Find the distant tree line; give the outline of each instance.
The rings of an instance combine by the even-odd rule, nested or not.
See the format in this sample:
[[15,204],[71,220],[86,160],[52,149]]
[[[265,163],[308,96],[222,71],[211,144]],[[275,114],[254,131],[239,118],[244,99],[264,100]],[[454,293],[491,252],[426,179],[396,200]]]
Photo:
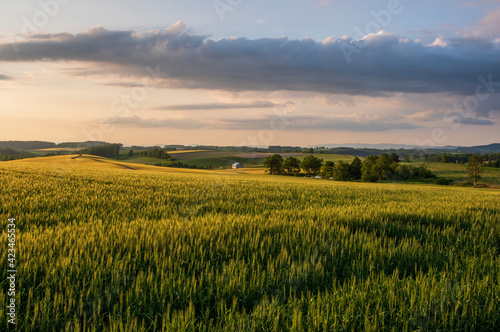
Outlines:
[[269,146],[267,149],[269,153],[300,153],[303,149],[302,147],[294,146]]
[[79,149],[110,144],[111,143],[98,141],[74,142],[65,142],[56,144],[52,142],[38,141],[0,141],[0,148],[9,148],[19,150],[35,150],[51,148],[75,148]]
[[178,161],[173,158],[171,158],[171,160],[154,164],[154,166],[168,167],[177,168],[196,169],[211,169],[212,167],[213,166],[208,166],[206,167],[194,165],[189,165],[180,161]]
[[122,144],[108,144],[104,145],[91,147],[84,149],[78,151],[79,154],[86,154],[110,158],[118,157],[120,152],[121,147],[122,149]]
[[342,161],[335,162],[331,161],[324,162],[323,160],[313,155],[308,155],[301,161],[294,157],[289,157],[285,159],[277,153],[265,159],[264,165],[268,170],[269,174],[273,175],[306,176],[318,176],[322,178],[340,181],[352,181],[361,180],[367,182],[373,182],[390,180],[403,181],[413,179],[432,179],[437,177],[424,165],[420,166],[409,165],[400,163],[398,154],[392,153],[391,155],[383,154],[379,156],[371,155],[366,158],[363,162],[357,157],[353,159],[350,163]]
[[0,148],[9,148],[19,150],[34,150],[39,149],[52,148],[57,147],[55,143],[39,141],[0,141]]
[[78,149],[95,147],[99,146],[103,146],[111,143],[100,141],[87,141],[85,142],[63,142],[56,145],[55,147],[60,148],[78,148]]
[[[453,163],[466,164],[472,156],[476,155],[472,153],[432,153],[434,154],[429,154],[413,155],[410,159],[415,162],[430,162]],[[500,153],[492,153],[486,154],[487,153],[479,155],[484,163],[484,166],[491,167],[500,167]]]

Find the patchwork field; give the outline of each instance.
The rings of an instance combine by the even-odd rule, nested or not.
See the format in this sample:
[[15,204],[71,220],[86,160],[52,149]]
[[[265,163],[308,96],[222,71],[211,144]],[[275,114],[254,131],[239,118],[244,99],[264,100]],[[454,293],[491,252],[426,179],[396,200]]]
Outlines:
[[[475,331],[498,331],[500,327],[500,191],[427,185],[349,183],[280,176],[261,175],[262,169],[207,171],[155,167],[89,156],[58,156],[0,163],[0,224],[6,231],[8,218],[17,218],[17,301],[19,331],[323,331],[414,331],[418,330]],[[0,272],[0,297],[6,298],[6,268]],[[7,326],[6,311],[0,311],[0,330]],[[2,232],[1,243],[6,246],[8,233]],[[0,257],[1,266],[7,266],[7,254]]]
[[[209,150],[188,150],[184,151],[169,151],[168,153],[176,159],[190,166],[221,168],[231,168],[231,165],[236,162],[242,163],[245,167],[258,168],[262,168],[265,158],[274,154],[270,153],[259,153],[237,152],[211,151]],[[151,158],[147,158],[136,155],[129,157],[127,152],[123,151],[120,157],[121,160],[132,163],[148,164],[150,165],[161,162],[163,160]],[[350,163],[354,157],[350,156],[334,154],[321,154],[316,156],[327,161],[332,161],[336,162],[342,160]],[[293,156],[301,160],[309,154],[283,153],[281,157],[285,158],[289,156]]]

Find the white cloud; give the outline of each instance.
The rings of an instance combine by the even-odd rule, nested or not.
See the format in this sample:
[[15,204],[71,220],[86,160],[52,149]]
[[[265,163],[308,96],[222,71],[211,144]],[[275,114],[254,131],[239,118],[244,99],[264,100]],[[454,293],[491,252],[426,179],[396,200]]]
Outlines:
[[406,119],[416,121],[424,122],[431,121],[436,119],[436,112],[432,110],[426,110],[428,111],[417,112],[410,115],[405,116]]
[[[464,36],[468,37],[483,38],[490,38],[500,37],[500,7],[490,12],[475,25],[470,27],[466,27],[463,32]],[[500,2],[499,0],[494,2]]]

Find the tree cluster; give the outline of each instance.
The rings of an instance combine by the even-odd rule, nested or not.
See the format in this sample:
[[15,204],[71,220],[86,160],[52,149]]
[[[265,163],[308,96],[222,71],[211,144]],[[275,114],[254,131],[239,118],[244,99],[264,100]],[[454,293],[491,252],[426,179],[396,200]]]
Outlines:
[[500,168],[500,159],[496,160],[491,160],[486,163],[485,164],[486,167],[489,167]]
[[7,147],[8,148],[0,148],[0,160],[5,161],[13,160],[18,159],[23,159],[24,157],[23,153]]
[[363,161],[362,172],[362,180],[366,182],[375,182],[381,180],[398,180],[403,181],[413,179],[426,179],[437,178],[425,165],[417,166],[405,164],[401,164],[397,155],[393,154],[389,155],[383,154],[379,156],[370,155]]
[[108,144],[104,145],[91,147],[78,151],[79,154],[86,154],[104,157],[109,158],[113,158],[119,156],[120,150],[122,146],[122,144]]
[[379,156],[371,155],[366,158],[363,162],[357,157],[353,159],[351,163],[340,161],[336,162],[330,161],[325,162],[321,159],[311,155],[306,156],[302,161],[294,157],[283,158],[277,154],[267,157],[264,163],[270,175],[304,175],[309,177],[318,175],[326,179],[331,179],[339,181],[352,181],[361,180],[367,182],[373,182],[389,180],[396,180],[403,181],[413,179],[429,179],[437,177],[424,165],[416,167],[412,165],[401,164],[398,155],[392,153],[391,155],[383,154]]
[[361,179],[361,171],[362,163],[360,159],[356,157],[350,164],[342,161],[335,163],[331,161],[324,162],[324,160],[311,155],[306,156],[302,161],[295,157],[288,157],[284,160],[279,154],[274,154],[274,155],[267,157],[264,163],[270,175],[286,175],[293,176],[304,175],[309,177],[314,176],[321,176],[322,178],[333,179],[341,181],[356,180]]
[[480,156],[483,160],[485,162],[484,166],[489,167],[491,167],[500,168],[500,153],[492,153],[488,154],[484,154]]
[[140,152],[140,155],[145,157],[152,158],[167,160],[171,159],[171,156],[163,150],[158,148],[155,148],[146,150]]

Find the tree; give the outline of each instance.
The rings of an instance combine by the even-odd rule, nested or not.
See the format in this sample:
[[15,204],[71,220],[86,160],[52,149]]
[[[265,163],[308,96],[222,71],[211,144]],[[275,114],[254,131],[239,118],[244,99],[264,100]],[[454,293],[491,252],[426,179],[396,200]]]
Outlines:
[[477,180],[481,178],[480,174],[482,173],[483,160],[481,156],[476,155],[472,155],[469,159],[467,166],[468,171],[470,172],[468,174],[472,179],[475,187],[477,184]]
[[333,175],[334,180],[341,181],[347,181],[350,179],[349,168],[349,164],[345,162],[341,161],[339,161],[334,168]]
[[134,154],[134,150],[130,149],[132,150],[129,150],[128,155],[130,157],[132,157]]
[[393,153],[395,152],[391,153],[390,157],[392,161],[392,163],[400,163],[399,156],[395,153]]
[[283,162],[281,167],[283,171],[287,173],[289,175],[296,175],[301,172],[300,171],[300,160],[294,157],[287,157]]
[[283,161],[283,159],[279,154],[275,154],[267,157],[264,162],[264,166],[269,169],[269,173],[272,175],[277,175],[281,174],[281,170]]
[[333,177],[333,175],[335,164],[333,161],[326,161],[324,166],[321,167],[320,174],[321,177],[328,179]]
[[375,182],[380,179],[380,177],[376,171],[375,167],[377,163],[378,157],[379,156],[371,155],[367,157],[366,157],[362,165],[362,181],[369,182]]
[[355,157],[349,166],[349,173],[350,177],[354,180],[358,180],[361,179],[362,173],[362,164],[361,160],[357,157]]
[[382,180],[385,180],[391,177],[392,173],[392,167],[391,169],[392,160],[387,154],[383,154],[378,157],[378,158],[374,169],[379,176]]
[[323,160],[312,155],[309,155],[304,158],[300,164],[301,169],[303,169],[307,174],[309,176],[313,175],[313,176],[318,174],[320,170],[323,163]]
[[443,152],[441,159],[441,163],[448,163],[450,162],[448,156],[444,153]]
[[396,178],[400,180],[407,180],[415,175],[415,167],[411,165],[401,164],[396,167],[395,172]]

